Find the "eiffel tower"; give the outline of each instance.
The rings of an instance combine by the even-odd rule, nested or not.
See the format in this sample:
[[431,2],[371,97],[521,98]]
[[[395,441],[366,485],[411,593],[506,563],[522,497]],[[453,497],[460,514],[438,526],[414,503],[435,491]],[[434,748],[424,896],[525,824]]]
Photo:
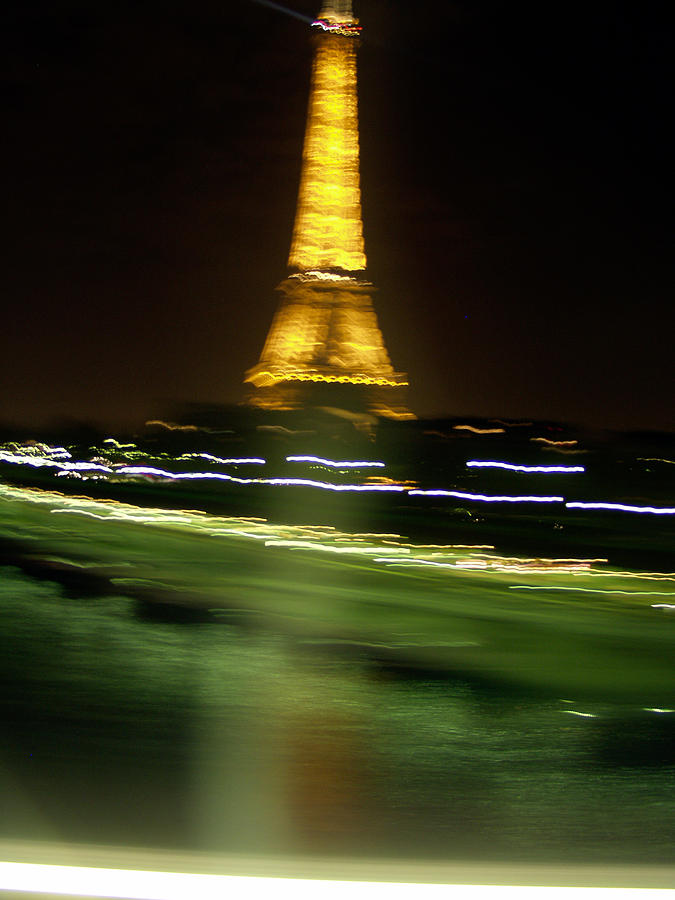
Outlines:
[[375,288],[365,277],[366,264],[360,198],[356,52],[361,31],[352,13],[351,0],[326,0],[318,19],[313,23],[315,47],[300,187],[288,265],[290,273],[277,288],[282,296],[257,365],[246,372],[245,382],[250,385],[247,403],[266,409],[294,409],[323,405],[358,410],[392,418],[414,418],[405,406],[406,374],[394,371],[383,340],[372,301]]

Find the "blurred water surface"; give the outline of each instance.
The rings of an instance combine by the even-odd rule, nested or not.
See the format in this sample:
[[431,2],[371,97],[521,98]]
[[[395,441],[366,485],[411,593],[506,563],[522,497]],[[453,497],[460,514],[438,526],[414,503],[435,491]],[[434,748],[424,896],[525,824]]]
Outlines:
[[[204,514],[209,491],[137,481],[120,500],[118,485],[81,484],[59,495],[52,471],[31,487],[9,462],[10,481],[0,482],[0,793],[0,837],[236,853],[613,863],[671,864],[675,835],[675,707],[672,572],[650,573],[647,563],[667,561],[672,524],[536,510],[489,513],[442,500],[426,508],[409,499],[349,506],[316,493],[249,495],[248,517],[267,505],[271,520],[243,518],[235,494],[222,494],[212,503],[233,512]],[[370,534],[388,523],[409,524],[418,541],[435,537],[446,549],[421,548],[409,538]],[[642,462],[637,485],[650,502],[670,503]],[[558,562],[509,555],[509,545],[557,548]],[[579,571],[563,559],[581,547],[589,559],[607,555],[611,562],[586,562]],[[598,497],[610,496],[599,466],[587,476]],[[503,541],[494,551],[451,549],[449,541],[475,544]],[[462,474],[447,472],[444,487],[465,487]],[[621,568],[634,552],[643,555],[643,568]],[[647,464],[670,473],[667,459]]]

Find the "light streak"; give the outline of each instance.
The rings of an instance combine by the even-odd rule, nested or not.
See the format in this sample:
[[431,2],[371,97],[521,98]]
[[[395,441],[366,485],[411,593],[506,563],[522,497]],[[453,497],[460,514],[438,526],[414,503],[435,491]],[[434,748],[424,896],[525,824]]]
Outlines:
[[70,462],[67,460],[60,460],[14,453],[2,450],[0,450],[0,462],[5,462],[20,465],[26,465],[36,468],[46,467],[49,468],[57,468],[63,471],[74,471],[78,470],[87,471],[101,471],[109,473],[113,471],[110,467],[90,462]]
[[675,710],[671,709],[663,708],[643,708],[644,711],[660,714],[667,714],[675,712]]
[[112,444],[115,448],[120,450],[124,449],[135,448],[136,444],[132,443],[128,443],[124,444],[120,443],[115,439],[111,437],[102,440],[103,444],[107,443]]
[[584,466],[533,466],[512,464],[503,462],[493,461],[479,461],[473,460],[466,463],[467,468],[468,467],[499,468],[518,472],[533,473],[576,473],[585,471]]
[[675,596],[675,592],[657,591],[630,591],[615,589],[595,589],[572,586],[554,586],[510,585],[508,589],[517,590],[548,591],[563,591],[609,595],[615,594],[631,596]]
[[384,485],[376,484],[354,485],[339,485],[303,479],[283,478],[275,479],[260,479],[259,483],[275,485],[289,485],[315,487],[338,492],[403,492],[407,489],[400,485]]
[[[504,870],[497,868],[490,884],[482,884],[480,878],[471,877],[472,883],[421,883],[402,880],[406,869],[399,870],[396,881],[339,880],[241,875],[208,874],[105,867],[72,866],[18,862],[0,862],[0,890],[6,891],[98,897],[113,897],[129,900],[182,900],[188,897],[197,897],[201,900],[250,900],[257,897],[274,897],[278,900],[312,900],[319,896],[328,900],[338,900],[348,894],[356,900],[414,900],[427,897],[439,900],[452,896],[453,900],[478,900],[483,897],[503,898],[507,900],[545,898],[557,900],[580,900],[593,897],[622,900],[646,900],[657,892],[665,900],[672,900],[673,891],[623,887],[577,887],[510,884],[503,885],[494,882],[505,877]],[[539,879],[560,881],[559,871]],[[506,881],[514,876],[506,869]],[[467,877],[463,871],[458,877]]]
[[[269,549],[341,554],[348,558],[359,558],[387,568],[414,568],[443,577],[462,578],[500,579],[497,583],[501,590],[503,577],[518,573],[546,579],[562,576],[580,576],[600,574],[622,579],[623,573],[597,573],[590,571],[590,566],[607,561],[603,559],[559,559],[506,557],[490,553],[491,545],[416,545],[397,534],[379,533],[343,533],[328,525],[275,525],[263,519],[250,517],[226,518],[191,510],[146,508],[109,500],[97,500],[33,488],[15,488],[0,482],[0,500],[46,504],[51,514],[80,515],[104,524],[118,522],[136,526],[169,528],[192,532],[219,539],[253,540],[263,543]],[[675,596],[675,591],[624,590],[620,580],[621,588],[616,590],[598,590],[565,586],[508,585],[511,590],[553,590],[604,595],[623,595],[629,598]],[[293,478],[293,483],[332,490],[363,490],[363,485],[333,485]],[[668,613],[675,608],[675,603],[652,603],[652,607]],[[269,483],[274,480],[258,479],[235,479],[247,483]]]
[[299,455],[297,456],[287,456],[286,460],[290,462],[306,462],[315,463],[334,468],[353,468],[376,467],[385,467],[385,463],[378,461],[335,461],[313,456],[305,456]]
[[252,0],[259,4],[275,10],[309,24],[313,24],[312,18],[275,2],[272,0]]
[[329,552],[337,554],[355,554],[368,556],[385,552],[390,555],[382,559],[388,559],[397,555],[404,555],[410,553],[410,549],[402,547],[392,547],[388,548],[376,547],[366,548],[368,547],[354,546],[348,547],[320,544],[310,541],[286,540],[280,540],[266,540],[265,545],[271,547],[284,547],[295,549],[320,550],[324,552]]
[[194,452],[192,453],[186,453],[182,454],[176,458],[178,460],[196,458],[202,458],[215,463],[226,465],[233,464],[237,465],[242,464],[266,464],[266,459],[254,457],[234,458],[221,458],[205,452]]
[[213,479],[227,481],[242,484],[263,484],[277,486],[299,486],[310,487],[339,492],[402,492],[406,490],[402,485],[381,485],[377,484],[353,485],[334,484],[308,479],[286,478],[275,478],[265,479],[261,478],[249,479],[240,478],[223,473],[205,472],[199,472],[177,473],[152,467],[138,466],[124,467],[117,470],[117,474],[152,476],[167,478],[174,480],[188,479]]
[[548,439],[544,437],[532,437],[529,441],[535,442],[539,442],[544,443],[551,446],[558,447],[570,447],[574,446],[578,444],[578,440],[574,440],[558,441]]
[[451,496],[456,498],[484,502],[511,502],[509,503],[534,502],[543,503],[564,502],[564,498],[557,496],[490,496],[486,495],[436,489],[428,490],[414,489],[407,492],[411,495],[442,496]]
[[[436,559],[431,560],[418,557],[409,557],[403,562],[395,562],[390,565],[412,567],[417,565],[423,567],[448,568],[466,571],[478,571],[486,573],[507,574],[515,572],[520,574],[551,575],[590,575],[590,561],[585,561],[546,559],[518,559],[487,555],[482,558],[478,555],[465,559],[456,559],[451,562],[440,562]],[[385,562],[390,564],[390,560],[383,559],[375,561]]]
[[162,420],[149,420],[145,422],[145,426],[159,426],[172,431],[189,431],[191,432],[199,430],[198,426],[190,425],[180,425],[173,423],[166,422]]
[[664,507],[638,506],[604,502],[590,502],[575,501],[566,503],[567,508],[601,509],[648,514],[675,515],[675,507]]
[[567,709],[559,711],[565,714],[575,715],[579,717],[592,718],[597,718],[596,714],[587,713],[574,710]]
[[646,458],[638,457],[638,461],[655,462],[659,462],[672,465],[675,465],[675,460],[668,459],[664,458]]
[[499,434],[497,433],[505,434],[505,428],[480,428],[465,424],[452,426],[454,430],[466,430],[478,434]]
[[64,447],[52,447],[47,444],[39,442],[24,444],[20,444],[13,442],[9,442],[0,448],[0,451],[4,450],[5,452],[18,454],[19,453],[24,456],[39,457],[43,456],[72,458],[71,453]]

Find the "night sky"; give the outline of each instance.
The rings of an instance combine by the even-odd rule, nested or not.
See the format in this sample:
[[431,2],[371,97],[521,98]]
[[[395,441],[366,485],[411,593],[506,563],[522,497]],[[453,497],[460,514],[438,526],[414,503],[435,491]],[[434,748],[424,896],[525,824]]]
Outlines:
[[[665,2],[530,3],[354,0],[365,31],[359,61],[362,194],[368,275],[379,288],[374,300],[392,362],[411,377],[410,403],[415,413],[560,419],[605,427],[674,429],[672,329],[672,46]],[[110,3],[79,0],[25,0],[4,10],[4,114],[2,150],[5,180],[4,309],[0,419],[36,424],[67,415],[123,426],[156,414],[170,401],[236,402],[242,398],[243,371],[256,363],[277,303],[274,288],[285,275],[299,178],[312,49],[309,25],[251,0]],[[319,0],[290,0],[293,10],[314,17]]]

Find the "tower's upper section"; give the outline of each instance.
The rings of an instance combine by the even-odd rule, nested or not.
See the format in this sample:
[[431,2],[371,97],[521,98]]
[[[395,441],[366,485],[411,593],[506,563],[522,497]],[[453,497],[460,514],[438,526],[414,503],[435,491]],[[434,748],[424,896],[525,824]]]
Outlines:
[[357,24],[357,20],[353,17],[351,0],[327,0],[323,4],[321,11],[319,14],[319,20],[330,25],[353,25]]
[[358,27],[348,0],[326,0],[316,24],[317,36],[303,154],[302,171],[292,243],[289,258],[289,267],[300,272],[343,273],[361,273],[366,266],[361,215],[356,55]]

